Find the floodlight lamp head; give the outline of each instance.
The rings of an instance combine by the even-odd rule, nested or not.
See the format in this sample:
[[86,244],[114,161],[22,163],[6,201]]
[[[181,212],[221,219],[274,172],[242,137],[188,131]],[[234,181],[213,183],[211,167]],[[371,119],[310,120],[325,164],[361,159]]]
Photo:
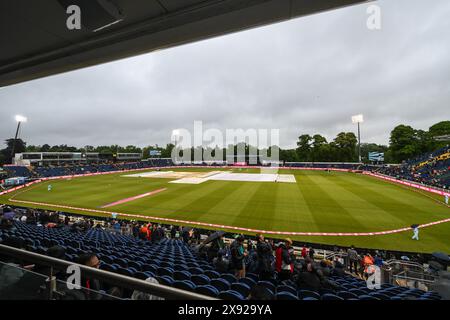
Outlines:
[[20,115],[16,115],[15,118],[16,121],[19,122],[27,122],[27,118],[24,116]]
[[352,117],[352,123],[356,124],[357,123],[363,123],[364,121],[363,115],[361,114],[353,116]]

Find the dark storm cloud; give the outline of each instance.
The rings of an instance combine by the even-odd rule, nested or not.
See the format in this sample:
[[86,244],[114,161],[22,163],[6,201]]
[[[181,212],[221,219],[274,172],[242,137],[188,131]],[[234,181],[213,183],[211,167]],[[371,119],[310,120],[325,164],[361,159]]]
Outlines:
[[297,136],[303,133],[321,133],[332,139],[340,131],[355,129],[350,120],[351,115],[363,113],[366,120],[363,126],[363,141],[388,144],[389,133],[396,124],[405,123],[424,130],[438,121],[450,119],[450,3],[446,0],[389,0],[377,2],[382,10],[382,30],[373,32],[366,28],[366,5],[354,6],[166,50],[0,89],[0,138],[5,139],[14,134],[13,114],[24,113],[29,119],[22,132],[23,138],[30,144],[67,144],[80,146],[118,143],[143,145],[168,143],[172,129],[182,127],[191,129],[195,120],[202,120],[205,127],[228,128],[280,128],[282,146],[294,146]]

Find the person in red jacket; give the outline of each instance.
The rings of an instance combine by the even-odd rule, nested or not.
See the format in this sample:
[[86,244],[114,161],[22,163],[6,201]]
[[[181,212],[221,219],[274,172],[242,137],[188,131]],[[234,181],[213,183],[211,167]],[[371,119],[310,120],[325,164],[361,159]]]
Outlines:
[[276,250],[275,255],[276,253],[276,264],[275,262],[277,273],[278,271],[278,276],[280,280],[285,280],[290,279],[293,273],[294,266],[293,265],[294,260],[290,251],[290,248],[292,244],[292,240],[287,238],[284,243],[281,243]]
[[306,258],[308,254],[308,250],[306,246],[304,245],[302,248],[301,254],[302,258],[306,259],[304,258]]

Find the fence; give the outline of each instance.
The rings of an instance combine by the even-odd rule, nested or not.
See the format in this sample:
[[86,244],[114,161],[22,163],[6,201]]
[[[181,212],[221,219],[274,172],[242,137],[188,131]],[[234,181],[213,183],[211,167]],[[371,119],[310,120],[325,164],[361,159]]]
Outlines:
[[[83,276],[86,277],[113,284],[118,287],[134,290],[138,290],[147,293],[170,300],[215,300],[214,298],[162,285],[150,283],[143,280],[133,278],[99,269],[85,266],[28,251],[7,246],[0,244],[0,254],[12,257],[31,263],[35,263],[41,266],[46,266],[50,267],[50,273],[48,276],[51,280],[52,278],[54,270],[66,270],[70,266],[77,265],[79,268]],[[53,290],[54,286],[50,285],[50,290]],[[52,297],[52,292],[49,292],[49,296]]]

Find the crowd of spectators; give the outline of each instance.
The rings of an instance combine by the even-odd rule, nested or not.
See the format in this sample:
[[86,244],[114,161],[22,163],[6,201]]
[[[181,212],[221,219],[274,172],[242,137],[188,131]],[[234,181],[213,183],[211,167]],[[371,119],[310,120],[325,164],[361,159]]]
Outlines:
[[[209,261],[218,273],[233,273],[237,279],[245,278],[247,273],[257,274],[260,280],[269,279],[282,283],[289,281],[306,290],[321,292],[328,290],[337,290],[339,285],[329,277],[342,277],[349,274],[362,279],[367,279],[369,265],[375,265],[382,267],[385,260],[393,258],[399,258],[385,251],[358,250],[353,247],[347,248],[334,248],[334,254],[318,258],[313,247],[305,245],[294,248],[292,240],[288,238],[283,240],[265,239],[263,234],[259,234],[254,237],[246,237],[237,234],[230,242],[224,232],[200,230],[194,228],[121,220],[111,218],[101,221],[88,217],[72,217],[64,213],[33,209],[13,208],[5,206],[0,209],[0,230],[13,228],[13,222],[18,221],[28,224],[39,225],[46,228],[68,228],[72,232],[85,232],[93,228],[99,228],[109,232],[138,238],[144,241],[157,242],[164,238],[180,239],[196,253],[199,258]],[[78,263],[97,268],[101,262],[95,254],[88,253],[78,257]],[[120,288],[112,287],[100,297],[111,295],[124,298],[124,292]],[[93,296],[99,289],[98,282],[84,278],[84,285],[93,290]],[[141,292],[129,292],[127,297],[154,299],[158,298]],[[61,257],[61,248],[57,246],[48,250],[47,254],[57,257]],[[421,256],[402,256],[401,259],[423,262]],[[250,296],[259,297],[263,292],[256,287],[252,289]],[[74,299],[81,299],[76,293],[70,292]],[[156,279],[150,277],[147,281],[155,283]],[[92,297],[86,297],[86,292],[83,298],[90,299],[97,299]],[[212,239],[207,244],[205,238]]]

